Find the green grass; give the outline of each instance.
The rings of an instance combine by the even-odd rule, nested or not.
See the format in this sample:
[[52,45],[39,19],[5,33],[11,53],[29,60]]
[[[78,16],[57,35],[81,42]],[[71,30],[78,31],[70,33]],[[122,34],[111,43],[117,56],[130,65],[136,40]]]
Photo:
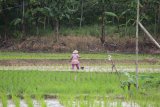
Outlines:
[[100,34],[100,27],[96,25],[92,25],[94,26],[83,26],[82,28],[76,27],[72,28],[68,28],[64,27],[61,29],[60,30],[61,35],[67,36],[68,35],[83,36],[99,36]]
[[[97,37],[101,35],[101,27],[95,24],[95,25],[86,26],[82,26],[82,28],[76,27],[70,28],[66,27],[62,27],[60,30],[60,34],[65,36],[69,35],[80,36],[93,36]],[[105,29],[107,33],[107,35],[117,35],[117,34],[121,36],[133,36],[135,33],[135,27],[131,26],[128,26],[126,30],[125,26],[121,26],[118,32],[118,27],[116,26],[111,25],[107,25],[106,29]]]
[[[70,35],[79,36],[92,36],[99,37],[101,34],[101,26],[97,25],[99,24],[95,24],[93,25],[86,25],[81,27],[81,28],[78,26],[71,27],[65,26],[61,26],[60,32],[59,30],[60,35],[66,36]],[[121,27],[119,29],[118,31],[118,26],[109,24],[108,23],[106,28],[105,26],[105,30],[107,34],[107,36],[118,35],[118,36],[127,37],[125,36],[133,37],[135,34],[135,30],[136,30],[134,26],[127,26],[127,29],[126,26],[124,24],[119,26]],[[44,30],[43,28],[39,28],[39,33],[40,34],[36,35],[36,29],[31,29],[31,35],[38,36],[53,36],[54,33],[55,35],[55,33],[51,27],[46,27],[48,28]],[[150,30],[148,31],[152,33],[154,32],[153,27],[154,29],[153,25],[147,27],[147,30]],[[144,34],[140,35],[143,36],[143,35]]]
[[[70,59],[71,53],[32,53],[16,52],[0,52],[0,60],[4,60],[19,59]],[[104,53],[94,53],[96,54],[90,53],[80,53],[81,59],[107,59],[109,54],[110,55],[111,55],[114,60],[135,60],[136,57],[135,54],[125,54],[109,53],[110,54]],[[142,54],[139,54],[139,60],[141,60],[151,58],[160,59],[160,55],[143,54]]]

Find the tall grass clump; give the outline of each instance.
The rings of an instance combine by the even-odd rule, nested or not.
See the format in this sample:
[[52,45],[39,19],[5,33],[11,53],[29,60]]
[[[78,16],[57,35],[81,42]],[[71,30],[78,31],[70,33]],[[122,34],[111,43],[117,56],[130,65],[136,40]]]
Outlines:
[[33,100],[30,95],[26,94],[25,93],[24,98],[28,106],[29,107],[34,107],[33,102]]
[[0,96],[1,101],[0,99],[1,102],[3,107],[7,107],[8,105],[8,99],[6,93],[1,93]]
[[12,99],[16,107],[20,107],[20,102],[21,98],[16,96],[17,95],[12,95]]
[[41,107],[47,107],[44,97],[41,95],[36,95],[36,97],[35,97],[38,102],[40,103]]

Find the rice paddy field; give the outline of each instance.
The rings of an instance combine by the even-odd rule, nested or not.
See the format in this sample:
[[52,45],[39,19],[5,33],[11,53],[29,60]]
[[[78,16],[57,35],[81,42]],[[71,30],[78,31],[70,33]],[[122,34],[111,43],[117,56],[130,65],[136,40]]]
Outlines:
[[[53,53],[33,53],[11,52],[0,52],[0,107],[160,107],[159,98],[160,100],[160,55],[156,55],[142,54],[139,55],[139,62],[138,85],[138,90],[136,87],[135,60],[135,55],[133,54],[95,53],[97,54],[89,53],[80,53],[81,59],[80,58],[81,65],[85,69],[77,70],[72,70],[69,61],[70,53]],[[112,66],[110,61],[108,59],[108,55],[111,55],[114,62],[116,66],[118,72],[112,70]]]

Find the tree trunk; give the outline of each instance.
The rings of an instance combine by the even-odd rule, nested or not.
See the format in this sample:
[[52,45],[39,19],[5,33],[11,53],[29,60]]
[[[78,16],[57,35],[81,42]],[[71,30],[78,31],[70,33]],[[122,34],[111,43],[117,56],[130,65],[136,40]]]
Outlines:
[[59,20],[56,20],[56,40],[58,43],[59,39]]
[[80,23],[80,27],[81,29],[83,18],[83,0],[81,0],[81,14]]
[[155,8],[155,17],[154,30],[154,35],[157,35],[157,13],[156,9],[158,8]]
[[36,35],[39,35],[39,29],[37,21],[36,24]]
[[119,35],[120,34],[120,30],[119,21],[119,17],[118,19],[117,25],[118,31]]
[[125,23],[126,21],[125,26],[125,36],[127,36],[127,32],[128,24],[127,19],[127,15],[125,15]]
[[[52,22],[48,16],[47,18],[47,25],[50,25],[50,22]],[[51,26],[52,28],[52,25]]]
[[51,27],[55,32],[55,25],[56,27],[55,22],[57,22],[53,19],[48,19],[48,25],[49,23]]
[[159,3],[158,14],[158,25],[157,23],[158,27],[158,33],[160,33],[160,5]]
[[[118,11],[115,9],[115,5],[112,6],[113,12]],[[113,26],[115,23],[115,17],[112,17]]]
[[22,13],[22,38],[25,34],[25,4],[24,0],[23,0]]
[[[3,11],[2,12],[2,17],[4,24],[3,31],[2,38],[5,42],[7,40],[7,36],[8,28],[7,26],[8,18],[6,13],[8,12],[5,10]],[[2,9],[5,9],[6,7],[6,2],[4,0],[2,3]]]
[[102,21],[101,25],[102,23],[101,28],[101,38],[100,39],[102,44],[106,43],[105,42],[105,18],[104,13],[103,11],[102,17]]
[[3,29],[4,41],[8,40],[7,39],[7,34],[8,30],[7,25],[7,18],[5,14],[5,12],[3,16],[4,22],[4,31]]
[[44,19],[44,31],[46,28],[46,16]]

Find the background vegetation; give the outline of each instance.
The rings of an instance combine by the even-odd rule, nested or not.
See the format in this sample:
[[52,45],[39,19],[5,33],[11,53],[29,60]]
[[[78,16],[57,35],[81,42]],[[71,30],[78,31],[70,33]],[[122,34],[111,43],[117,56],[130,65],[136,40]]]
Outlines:
[[[130,35],[134,35],[134,28],[136,16],[136,0],[65,0],[61,1],[57,0],[0,0],[0,39],[3,41],[14,37],[19,38],[26,37],[30,35],[41,35],[49,33],[53,33],[50,35],[55,35],[55,38],[58,42],[59,38],[59,34],[64,35],[88,35],[97,36],[101,35],[101,43],[105,42],[105,36],[110,33],[118,33],[124,36]],[[141,18],[140,18],[142,22],[152,33],[158,37],[160,30],[160,0],[141,0]],[[86,27],[88,29],[85,31]]]

